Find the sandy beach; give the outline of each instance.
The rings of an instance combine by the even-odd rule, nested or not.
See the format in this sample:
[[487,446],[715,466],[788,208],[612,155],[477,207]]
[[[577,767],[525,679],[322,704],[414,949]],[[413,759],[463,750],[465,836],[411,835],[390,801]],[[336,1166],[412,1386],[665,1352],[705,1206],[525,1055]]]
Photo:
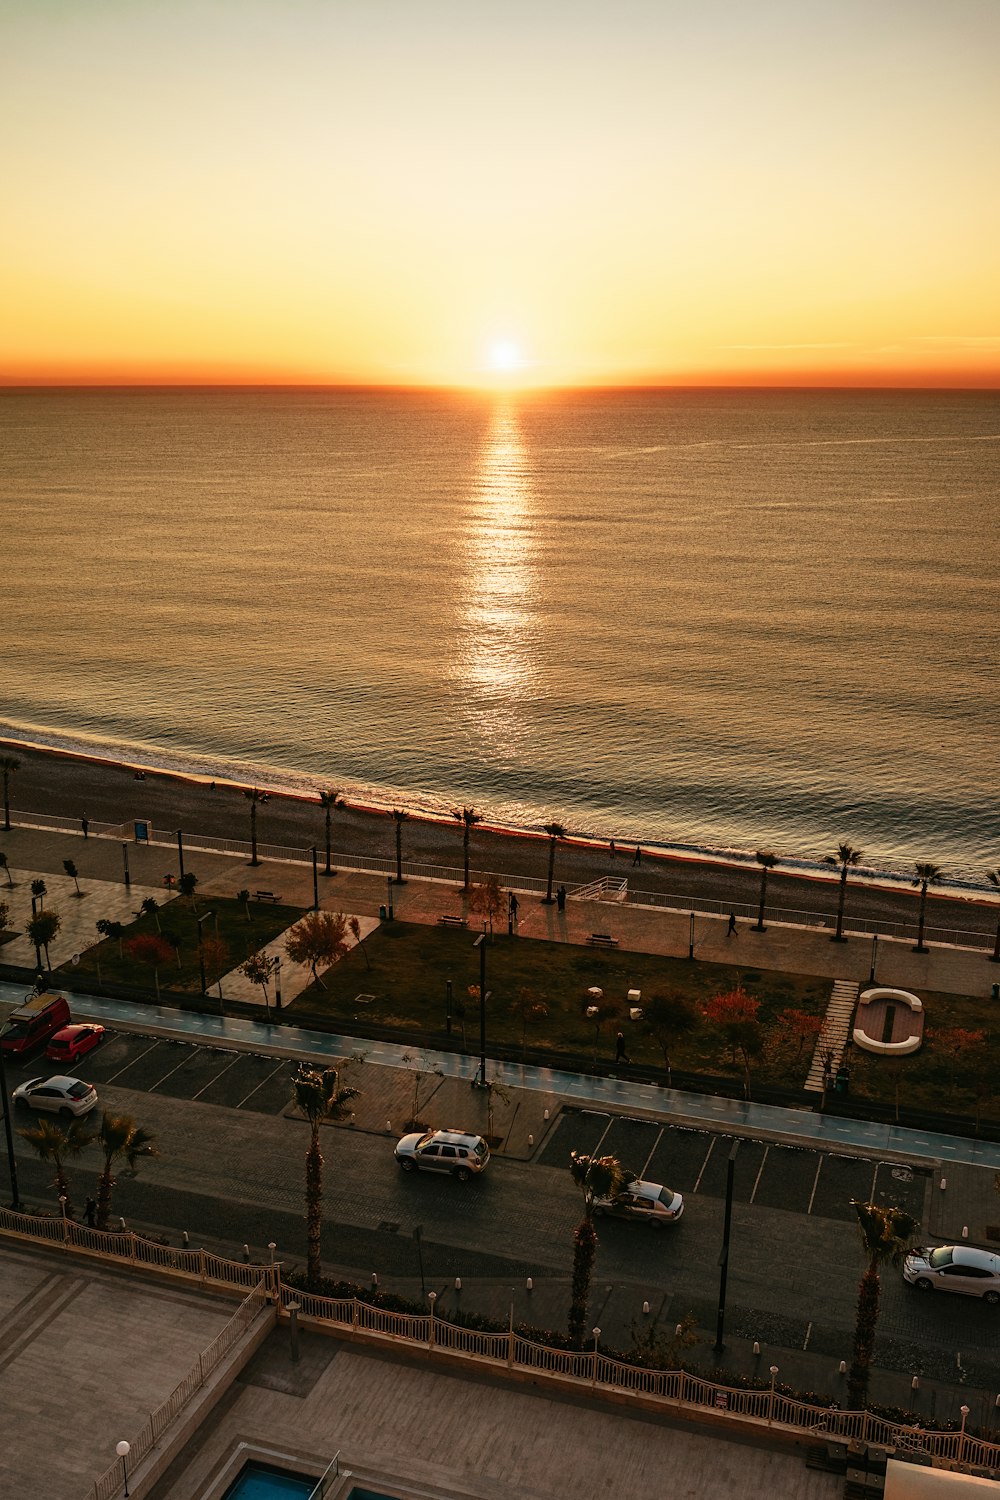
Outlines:
[[[143,818],[157,826],[236,839],[249,838],[249,807],[239,786],[147,768],[140,781],[133,765],[0,741],[0,751],[18,757],[21,767],[11,778],[12,814],[35,812],[67,819],[114,822]],[[753,904],[758,899],[760,869],[701,859],[668,856],[643,848],[640,864],[634,865],[635,845],[618,846],[612,859],[610,847],[571,837],[558,845],[555,880],[573,886],[604,876],[628,879],[630,891],[672,895],[681,906],[698,901]],[[545,879],[549,844],[543,836],[481,824],[472,830],[471,867]],[[258,836],[261,842],[299,848],[324,844],[324,813],[316,800],[275,792],[258,813]],[[334,812],[332,850],[393,858],[395,854],[395,821],[383,810],[350,805]],[[462,866],[462,826],[457,822],[413,816],[403,826],[403,857],[454,870]],[[837,880],[784,872],[778,867],[768,877],[768,907],[835,915],[837,899]],[[876,921],[915,921],[917,901],[908,890],[851,881],[848,912]],[[992,934],[996,923],[997,903],[932,894],[928,924]]]

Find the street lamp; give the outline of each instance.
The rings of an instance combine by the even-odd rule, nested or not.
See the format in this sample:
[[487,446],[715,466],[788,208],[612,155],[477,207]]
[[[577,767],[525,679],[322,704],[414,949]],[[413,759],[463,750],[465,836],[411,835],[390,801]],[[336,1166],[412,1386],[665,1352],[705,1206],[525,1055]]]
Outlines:
[[318,855],[316,846],[311,846],[312,871],[313,881],[313,910],[318,912],[319,906],[318,881]]
[[387,919],[390,921],[394,920],[393,901],[393,880],[390,874],[387,878],[387,900],[386,907]]
[[768,1425],[770,1425],[773,1419],[773,1411],[775,1391],[775,1379],[779,1371],[779,1367],[773,1364],[770,1368],[770,1385],[769,1400]]
[[474,1086],[486,1088],[486,927],[484,923],[483,931],[476,939],[473,946],[479,949],[480,965],[480,1064],[478,1080],[474,1080]]
[[964,1462],[966,1421],[970,1411],[969,1406],[963,1404],[960,1408],[961,1418],[961,1425],[959,1445],[959,1463]]
[[201,990],[202,995],[206,994],[207,989],[202,940],[202,924],[214,916],[213,912],[207,912],[196,918],[198,933],[198,952],[200,972]]
[[122,842],[122,848],[124,871],[124,884],[127,890],[131,884],[128,853],[128,843]]
[[280,1012],[282,1005],[282,1001],[280,983],[281,962],[280,955],[275,955],[274,960],[275,1006],[276,1012]]
[[124,1479],[124,1496],[129,1497],[127,1460],[131,1446],[129,1442],[125,1440],[120,1440],[116,1446],[116,1453],[122,1462]]
[[874,983],[879,936],[877,933],[873,935],[870,968],[869,983]]
[[6,1026],[0,1029],[0,1100],[3,1110],[7,1155],[11,1188],[12,1208],[16,1213],[21,1210],[11,1124],[10,1102],[4,1065],[2,1039]]
[[691,912],[689,918],[689,960],[694,960],[695,934],[695,913]]

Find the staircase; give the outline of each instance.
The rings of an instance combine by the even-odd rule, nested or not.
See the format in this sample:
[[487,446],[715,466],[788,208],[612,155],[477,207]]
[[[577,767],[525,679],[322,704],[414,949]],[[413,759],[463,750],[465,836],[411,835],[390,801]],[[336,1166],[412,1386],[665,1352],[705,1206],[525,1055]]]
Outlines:
[[611,901],[622,902],[627,901],[628,887],[627,879],[616,880],[605,876],[586,885],[575,888],[568,893],[569,900]]
[[823,1089],[823,1059],[825,1054],[831,1054],[832,1075],[838,1070],[850,1032],[852,1020],[860,986],[855,982],[840,980],[834,983],[830,1001],[804,1087],[808,1091],[821,1093]]

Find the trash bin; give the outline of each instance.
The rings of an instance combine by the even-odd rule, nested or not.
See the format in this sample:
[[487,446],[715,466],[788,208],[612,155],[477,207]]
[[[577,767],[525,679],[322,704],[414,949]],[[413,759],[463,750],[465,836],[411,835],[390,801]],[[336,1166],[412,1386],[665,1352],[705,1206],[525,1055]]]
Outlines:
[[837,1070],[835,1081],[835,1094],[843,1096],[849,1094],[849,1069],[845,1068],[841,1068]]
[[387,911],[386,907],[383,903],[379,909],[379,914],[380,920],[385,921],[387,917]]

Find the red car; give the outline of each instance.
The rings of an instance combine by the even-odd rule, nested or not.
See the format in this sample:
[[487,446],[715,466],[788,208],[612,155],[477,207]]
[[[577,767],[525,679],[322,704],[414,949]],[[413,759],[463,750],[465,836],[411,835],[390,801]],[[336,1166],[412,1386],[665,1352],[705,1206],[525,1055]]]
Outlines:
[[72,1024],[61,1029],[52,1036],[45,1053],[49,1058],[63,1062],[72,1061],[96,1047],[104,1037],[105,1026],[97,1024]]

